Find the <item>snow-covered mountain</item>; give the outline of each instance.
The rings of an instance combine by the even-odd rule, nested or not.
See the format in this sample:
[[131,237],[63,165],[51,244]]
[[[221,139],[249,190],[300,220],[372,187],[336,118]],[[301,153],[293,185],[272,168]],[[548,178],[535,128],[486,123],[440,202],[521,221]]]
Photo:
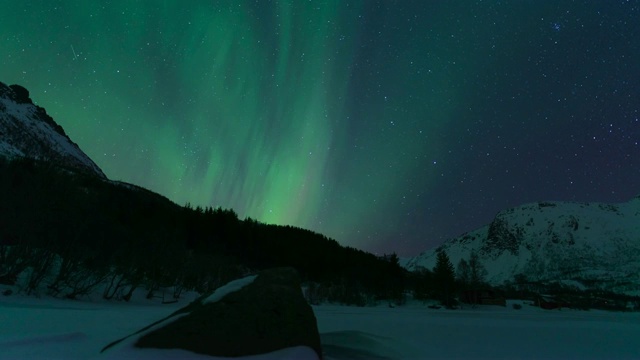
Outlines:
[[0,155],[11,158],[18,157],[25,157],[45,161],[82,172],[96,175],[101,178],[107,179],[102,171],[65,133],[62,127],[56,123],[46,112],[43,108],[35,105],[29,97],[29,92],[21,86],[15,85],[8,86],[0,81]]
[[446,251],[455,267],[461,259],[468,259],[472,250],[476,251],[488,272],[487,281],[495,286],[514,279],[517,274],[529,281],[556,282],[581,288],[598,288],[620,293],[640,295],[640,195],[625,203],[617,204],[562,202],[542,202],[527,204],[499,212],[489,225],[447,241],[439,247],[423,253],[406,261],[403,265],[410,270],[422,267],[433,269],[436,259],[436,251],[442,249]]

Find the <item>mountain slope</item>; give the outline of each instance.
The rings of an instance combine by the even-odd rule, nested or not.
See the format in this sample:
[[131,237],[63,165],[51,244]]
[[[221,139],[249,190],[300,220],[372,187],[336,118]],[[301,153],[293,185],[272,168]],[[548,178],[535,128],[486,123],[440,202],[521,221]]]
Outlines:
[[616,204],[562,202],[543,202],[527,204],[500,212],[489,225],[447,241],[437,249],[425,252],[407,261],[404,266],[411,271],[421,266],[431,269],[435,265],[436,251],[443,248],[455,266],[463,258],[467,260],[472,250],[476,251],[488,271],[487,280],[495,286],[513,280],[516,275],[529,281],[558,282],[580,288],[595,288],[630,294],[640,294],[640,196],[626,203]]
[[264,224],[249,218],[241,221],[233,210],[180,206],[165,197],[135,185],[108,180],[101,171],[42,109],[33,104],[26,89],[16,85],[8,86],[0,82],[0,284],[15,286],[28,294],[43,293],[61,297],[77,298],[100,290],[105,299],[128,300],[138,287],[147,288],[149,298],[160,288],[175,287],[177,297],[184,288],[204,292],[249,271],[286,266],[294,267],[305,280],[315,284],[314,299],[364,305],[368,299],[402,299],[404,272],[394,260],[341,245],[336,241],[311,231],[293,227]]
[[18,85],[8,86],[0,81],[0,155],[11,158],[18,157],[25,157],[57,164],[63,167],[90,174],[106,179],[106,177],[100,168],[73,142],[69,138],[64,131],[46,112],[43,108],[35,105],[29,97],[29,92],[24,88]]

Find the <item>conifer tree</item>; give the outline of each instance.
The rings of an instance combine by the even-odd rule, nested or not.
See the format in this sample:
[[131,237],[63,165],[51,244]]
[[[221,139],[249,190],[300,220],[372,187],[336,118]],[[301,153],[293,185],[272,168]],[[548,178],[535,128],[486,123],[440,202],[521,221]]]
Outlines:
[[450,307],[454,306],[455,276],[454,267],[445,251],[441,248],[437,253],[436,264],[433,271],[434,275],[434,280],[436,288],[436,295],[443,305]]

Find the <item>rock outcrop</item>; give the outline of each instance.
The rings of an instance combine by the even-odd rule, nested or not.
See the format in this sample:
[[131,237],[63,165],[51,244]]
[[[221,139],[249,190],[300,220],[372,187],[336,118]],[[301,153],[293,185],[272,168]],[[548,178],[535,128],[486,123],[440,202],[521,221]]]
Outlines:
[[206,301],[209,296],[202,297],[175,314],[186,314],[173,321],[167,320],[167,324],[140,337],[134,345],[143,348],[182,349],[207,355],[233,357],[269,353],[280,349],[298,346],[309,346],[321,357],[321,345],[315,317],[311,308],[302,296],[300,278],[293,268],[278,268],[260,272],[254,280],[240,289],[229,293],[211,303]]

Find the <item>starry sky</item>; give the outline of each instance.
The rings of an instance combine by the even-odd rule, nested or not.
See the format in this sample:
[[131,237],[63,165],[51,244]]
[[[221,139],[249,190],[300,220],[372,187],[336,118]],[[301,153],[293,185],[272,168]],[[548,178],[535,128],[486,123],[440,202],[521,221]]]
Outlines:
[[489,223],[498,211],[527,202],[544,200],[624,202],[640,192],[640,1],[572,1],[306,0],[110,0],[4,1],[0,18],[0,81],[25,85],[38,105],[43,106],[110,178],[134,183],[164,195],[179,204],[234,208],[241,218],[251,217],[267,223],[295,225],[320,232],[346,245],[380,254],[394,252],[406,257],[441,244],[446,239]]

